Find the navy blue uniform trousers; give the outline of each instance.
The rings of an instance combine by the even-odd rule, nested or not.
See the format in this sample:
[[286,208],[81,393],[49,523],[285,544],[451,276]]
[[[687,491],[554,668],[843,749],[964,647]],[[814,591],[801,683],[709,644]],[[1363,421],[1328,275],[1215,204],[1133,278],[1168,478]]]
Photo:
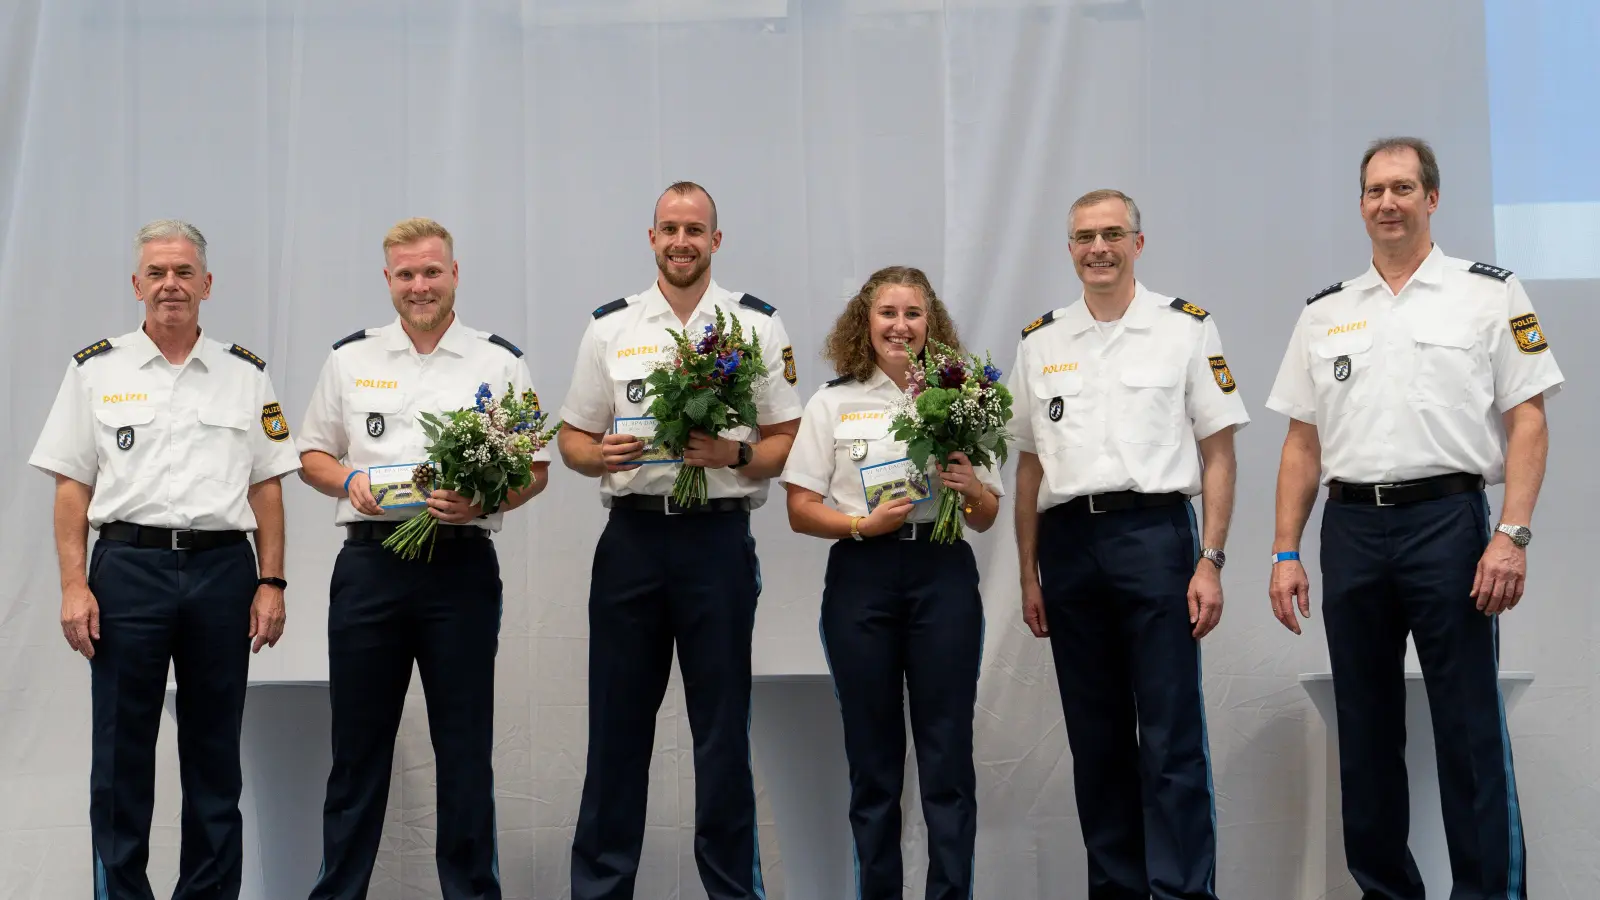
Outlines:
[[850,821],[855,846],[858,900],[899,900],[902,896],[901,803],[906,753],[904,695],[909,691],[911,724],[929,844],[929,869],[924,897],[930,900],[968,900],[972,895],[977,814],[973,760],[973,719],[984,627],[978,572],[970,546],[964,541],[951,545],[886,537],[835,542],[829,553],[819,628],[841,708],[851,784]]
[[1333,672],[1338,726],[1345,852],[1350,870],[1366,900],[1423,900],[1424,886],[1408,848],[1409,796],[1404,756],[1406,692],[1403,669],[1408,631],[1414,639],[1424,677],[1436,742],[1443,816],[1454,885],[1449,900],[1526,900],[1525,853],[1509,740],[1498,682],[1497,619],[1480,613],[1469,595],[1489,534],[1488,508],[1483,492],[1467,492],[1429,501],[1383,508],[1330,501],[1325,504],[1321,535],[1321,567],[1325,582],[1324,617]]
[[1216,829],[1200,673],[1200,651],[1188,616],[1187,593],[1199,552],[1192,505],[1186,504],[1093,514],[1075,505],[1053,507],[1041,514],[1038,532],[1039,574],[1073,763],[1077,805],[1088,856],[1088,900],[1216,900],[1214,884]]
[[331,582],[328,628],[333,756],[323,814],[323,866],[311,900],[356,900],[367,896],[385,816],[396,737],[414,662],[421,675],[436,766],[436,863],[444,900],[500,900],[492,761],[495,662],[502,605],[502,588],[494,544],[487,536],[436,541],[432,559],[403,560],[377,540],[346,540],[336,561]]
[[177,680],[176,711],[182,803],[180,863],[174,898],[238,898],[242,876],[240,735],[249,661],[249,615],[259,573],[248,541],[202,551],[141,548],[121,541],[98,540],[92,553],[87,582],[99,605],[101,635],[91,661],[93,733],[90,804],[96,900],[153,900],[146,870],[154,798],[156,745],[170,659]]
[[667,687],[676,643],[694,749],[695,793],[695,858],[709,900],[761,900],[765,897],[757,842],[754,791],[749,752],[752,635],[760,577],[747,511],[676,514],[614,508],[595,550],[590,590],[589,737],[586,773],[572,852],[571,900],[620,900],[633,897],[645,825],[649,769],[657,715]]

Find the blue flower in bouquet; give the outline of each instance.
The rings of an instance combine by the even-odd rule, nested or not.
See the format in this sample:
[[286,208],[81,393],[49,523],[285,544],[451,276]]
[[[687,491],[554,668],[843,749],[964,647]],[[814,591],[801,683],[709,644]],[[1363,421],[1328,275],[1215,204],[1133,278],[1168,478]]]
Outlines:
[[714,365],[714,369],[717,376],[726,379],[731,378],[736,371],[741,360],[740,350],[735,349],[719,357]]
[[475,410],[480,413],[484,413],[488,411],[488,405],[492,398],[492,391],[487,383],[482,383],[477,391],[475,395]]
[[714,326],[708,324],[705,328],[704,335],[695,346],[696,353],[703,355],[712,353],[716,346],[717,341]]
[[1000,369],[991,364],[986,364],[983,368],[983,379],[989,383],[997,383],[1001,381],[1002,377],[1002,373]]

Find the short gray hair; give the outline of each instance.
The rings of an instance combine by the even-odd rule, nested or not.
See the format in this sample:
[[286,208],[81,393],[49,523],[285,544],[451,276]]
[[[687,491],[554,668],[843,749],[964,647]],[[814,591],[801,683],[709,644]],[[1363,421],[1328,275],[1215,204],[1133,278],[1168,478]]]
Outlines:
[[207,268],[206,240],[200,231],[193,225],[178,219],[160,219],[145,224],[137,233],[134,247],[137,259],[145,245],[155,241],[179,238],[189,241],[196,249],[200,264],[203,269]]
[[1121,200],[1126,206],[1131,232],[1141,232],[1141,217],[1140,212],[1134,200],[1123,192],[1113,189],[1098,189],[1085,194],[1076,200],[1069,209],[1069,227],[1073,217],[1078,209],[1110,200]]

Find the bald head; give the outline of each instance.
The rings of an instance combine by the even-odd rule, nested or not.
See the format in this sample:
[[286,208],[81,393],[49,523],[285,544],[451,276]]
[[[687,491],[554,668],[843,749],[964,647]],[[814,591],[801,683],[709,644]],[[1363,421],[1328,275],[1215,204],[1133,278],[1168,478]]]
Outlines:
[[[690,212],[689,206],[693,206],[693,211],[710,232],[718,231],[717,214],[715,201],[704,187],[692,181],[678,181],[669,186],[658,199],[654,212],[653,225],[658,227],[663,220],[664,207],[672,206],[674,213]],[[687,204],[673,201],[689,201]]]

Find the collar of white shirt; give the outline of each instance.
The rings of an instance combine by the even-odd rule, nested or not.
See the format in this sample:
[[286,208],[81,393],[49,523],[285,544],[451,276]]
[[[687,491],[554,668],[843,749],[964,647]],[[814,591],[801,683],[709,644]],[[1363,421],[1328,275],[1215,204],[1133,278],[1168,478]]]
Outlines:
[[[1433,285],[1443,284],[1445,269],[1445,255],[1436,243],[1401,291],[1414,282]],[[1373,264],[1369,263],[1369,269],[1360,276],[1346,283],[1345,287],[1354,290],[1366,290],[1386,285],[1384,280]]]
[[[1150,328],[1154,321],[1156,309],[1161,301],[1141,284],[1137,280],[1135,294],[1121,320],[1124,329],[1141,330]],[[1077,335],[1095,326],[1095,321],[1081,293],[1078,301],[1070,306],[1058,321],[1067,333]]]
[[[125,335],[122,345],[131,359],[139,369],[159,358],[164,359],[162,352],[142,327]],[[226,351],[218,342],[207,340],[202,330],[190,352],[189,359],[196,359],[208,370],[216,366],[217,361]]]
[[[444,350],[458,357],[467,357],[473,348],[474,333],[457,316],[448,324],[436,348]],[[401,319],[397,316],[393,322],[378,329],[380,345],[386,350],[393,352],[399,352],[413,349],[413,342],[404,329]]]
[[[670,304],[661,291],[657,280],[643,295],[643,315],[646,321],[667,316],[676,317]],[[713,280],[708,285],[688,321],[693,322],[702,316],[709,322],[715,321],[715,301],[728,293]]]

